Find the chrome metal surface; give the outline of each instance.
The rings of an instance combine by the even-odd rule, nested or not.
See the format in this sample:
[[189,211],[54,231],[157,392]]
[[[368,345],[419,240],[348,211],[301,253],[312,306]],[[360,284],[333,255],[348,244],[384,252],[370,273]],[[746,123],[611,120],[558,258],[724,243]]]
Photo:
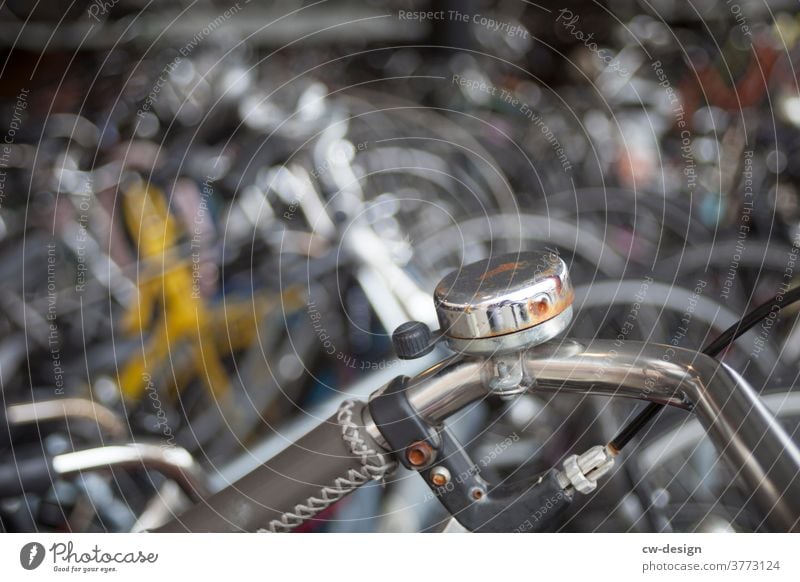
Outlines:
[[[741,482],[748,486],[748,492],[763,514],[763,521],[776,531],[800,532],[800,449],[763,403],[759,395],[735,370],[708,357],[707,369],[698,374],[698,382],[694,384],[695,393],[690,395],[696,404],[694,410],[707,432],[710,440]],[[722,378],[709,381],[715,373]]]
[[[691,367],[696,352],[652,344],[627,342],[620,349],[611,341],[592,341],[585,344],[574,340],[551,341],[526,351],[526,372],[534,380],[532,391],[560,392],[624,397],[657,402],[689,410],[692,405],[681,383],[687,380],[687,367]],[[670,355],[666,360],[661,356]]]
[[[613,364],[616,352],[610,352],[612,342],[594,342],[591,349],[574,340],[550,341],[523,353],[525,374],[533,380],[531,391],[556,391],[624,397],[657,402],[685,409],[691,408],[691,403],[674,385],[650,386],[649,371],[640,370],[638,375],[629,370],[630,364],[620,363],[616,371],[598,369],[599,363],[605,361],[607,365]],[[415,409],[429,424],[438,424],[465,406],[490,394],[492,380],[496,375],[494,363],[489,359],[458,354],[434,365],[409,381],[407,398]],[[384,447],[385,441],[367,412],[363,422],[371,436]],[[627,383],[622,381],[627,376]]]
[[627,342],[620,346],[611,341],[591,341],[586,346],[574,341],[537,346],[527,352],[527,371],[536,380],[532,390],[594,394],[638,398],[691,409],[697,416],[715,447],[744,485],[762,512],[766,523],[775,531],[799,531],[800,524],[800,450],[761,401],[757,392],[736,372],[724,364],[699,352],[664,345]]
[[69,419],[83,419],[94,422],[110,435],[117,437],[123,436],[128,432],[126,424],[112,411],[106,407],[84,398],[64,398],[11,405],[7,407],[7,416],[10,423],[18,425]]
[[479,356],[501,355],[519,351],[545,342],[553,338],[569,327],[573,317],[573,307],[570,305],[559,314],[549,320],[521,331],[498,336],[475,339],[463,339],[446,337],[446,342],[451,349],[457,352]]
[[614,464],[614,457],[610,452],[607,447],[598,445],[591,448],[581,455],[572,455],[563,462],[563,470],[558,475],[559,482],[563,488],[571,487],[580,493],[587,494],[595,490],[597,486],[597,481],[611,470]]
[[441,422],[455,412],[475,401],[489,394],[488,381],[493,375],[493,365],[485,360],[468,357],[457,356],[431,368],[408,383],[407,394],[410,403],[427,422],[434,425]]
[[122,468],[126,469],[157,470],[175,481],[189,497],[195,500],[202,499],[207,493],[206,479],[204,473],[188,451],[179,447],[168,447],[152,444],[131,443],[131,444],[100,447],[85,450],[66,453],[54,456],[52,462],[54,471],[61,476],[77,475],[82,472]]
[[493,393],[506,398],[514,398],[518,395],[527,392],[529,385],[529,378],[525,375],[524,362],[521,353],[517,353],[502,357],[495,357],[491,359],[496,375],[489,380],[489,387]]
[[[637,452],[638,461],[645,467],[668,462],[674,458],[685,459],[692,451],[698,447],[703,439],[707,437],[706,431],[697,418],[691,418],[684,422],[642,445]],[[761,399],[772,414],[779,419],[800,415],[800,393],[788,391],[761,395]]]
[[446,467],[441,466],[437,466],[432,469],[431,474],[431,478],[434,484],[438,486],[445,485],[451,481],[451,475],[449,471]]
[[434,300],[441,329],[448,340],[475,340],[491,338],[524,331],[539,325],[563,313],[571,306],[574,296],[566,264],[555,252],[538,252],[515,253],[497,256],[470,264],[447,275],[437,286],[434,293]]
[[[704,354],[671,346],[636,342],[591,341],[585,344],[571,340],[549,342],[530,349],[524,353],[526,373],[533,381],[530,389],[532,393],[547,391],[624,397],[656,402],[694,411],[720,454],[739,477],[763,513],[765,522],[775,531],[797,531],[800,527],[800,450],[763,404],[751,386],[729,367]],[[411,404],[427,421],[435,424],[489,392],[489,382],[494,375],[494,366],[486,360],[458,355],[438,364],[409,382],[408,396]],[[386,445],[368,414],[364,419],[368,432],[382,445]]]
[[178,485],[173,481],[165,481],[158,491],[149,501],[131,528],[131,533],[142,533],[160,527],[171,519],[187,510],[191,505],[190,501]]

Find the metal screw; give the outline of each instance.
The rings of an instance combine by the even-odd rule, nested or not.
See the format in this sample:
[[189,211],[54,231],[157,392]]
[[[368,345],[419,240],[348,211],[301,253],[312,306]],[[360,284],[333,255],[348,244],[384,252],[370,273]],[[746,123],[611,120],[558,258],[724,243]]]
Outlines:
[[431,473],[431,481],[435,486],[440,487],[446,485],[450,481],[451,477],[449,470],[447,468],[439,466],[434,468]]
[[472,498],[477,501],[483,498],[485,492],[481,489],[476,487],[471,492]]
[[408,461],[412,466],[419,467],[423,466],[429,463],[433,456],[433,449],[426,441],[415,441],[408,446],[406,450],[406,457]]

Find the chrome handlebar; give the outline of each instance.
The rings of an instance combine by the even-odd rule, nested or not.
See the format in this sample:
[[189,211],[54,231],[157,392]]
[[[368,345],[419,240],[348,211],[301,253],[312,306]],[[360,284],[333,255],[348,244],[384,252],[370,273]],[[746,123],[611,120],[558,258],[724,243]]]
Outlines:
[[[474,474],[474,463],[441,423],[451,415],[471,403],[491,395],[510,397],[525,393],[568,393],[633,398],[690,410],[697,415],[719,453],[748,489],[768,525],[776,531],[797,531],[800,526],[800,451],[760,400],[753,388],[731,368],[702,353],[671,346],[628,341],[580,341],[556,339],[570,323],[574,295],[565,262],[553,251],[493,256],[450,273],[435,287],[434,302],[441,329],[437,336],[456,353],[413,378],[399,377],[371,395],[369,406],[358,405],[358,419],[342,425],[336,417],[314,430],[294,445],[230,487],[207,500],[208,510],[201,508],[187,514],[183,522],[166,525],[164,532],[183,528],[247,528],[264,516],[282,524],[296,524],[328,506],[318,499],[333,500],[345,494],[341,486],[332,490],[330,484],[342,484],[340,470],[375,469],[371,457],[382,459],[390,451],[407,467],[416,469],[433,489],[448,483],[452,471],[466,473],[470,481],[439,497],[451,513],[472,510],[474,502],[491,506],[492,516],[515,511],[505,504],[507,489],[491,502],[492,492]],[[547,479],[549,485],[586,492],[594,488],[595,477],[607,472],[618,450],[610,443],[568,458],[557,480]],[[430,352],[432,333],[419,322],[395,330],[393,337],[402,358]],[[232,512],[243,517],[232,524],[215,525],[219,516]],[[353,426],[366,432],[366,440],[354,439]],[[277,498],[281,502],[262,512],[258,504],[272,504]],[[329,457],[344,459],[333,463],[322,462]],[[534,494],[524,501],[536,504]]]
[[[557,339],[516,354],[485,358],[457,355],[433,366],[409,382],[406,395],[417,413],[429,423],[437,424],[467,405],[491,394],[500,365],[513,372],[516,366],[520,388],[532,394],[544,392],[583,394],[630,398],[660,403],[695,412],[720,455],[748,489],[764,517],[764,522],[777,531],[799,531],[800,520],[800,450],[760,400],[758,393],[739,374],[723,363],[699,352],[666,345],[598,340],[584,342]],[[385,446],[385,440],[365,409],[364,426],[375,441]]]

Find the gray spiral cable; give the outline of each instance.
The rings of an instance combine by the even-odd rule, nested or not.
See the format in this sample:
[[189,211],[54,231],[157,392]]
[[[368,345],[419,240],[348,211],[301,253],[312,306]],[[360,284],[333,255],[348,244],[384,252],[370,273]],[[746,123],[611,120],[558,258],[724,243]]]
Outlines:
[[280,517],[271,521],[267,528],[258,531],[277,533],[290,531],[321,512],[369,480],[381,481],[396,469],[397,464],[369,446],[360,433],[359,427],[353,420],[353,407],[357,402],[353,400],[347,400],[338,408],[337,421],[341,428],[342,439],[347,443],[352,453],[360,458],[362,467],[358,470],[349,469],[346,476],[336,478],[331,486],[322,487],[318,496],[311,496],[304,503],[296,505],[292,511],[283,513]]

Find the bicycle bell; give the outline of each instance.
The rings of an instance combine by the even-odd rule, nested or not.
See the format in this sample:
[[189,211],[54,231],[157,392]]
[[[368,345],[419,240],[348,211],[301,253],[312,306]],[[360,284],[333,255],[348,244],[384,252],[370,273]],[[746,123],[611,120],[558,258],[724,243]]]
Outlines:
[[572,320],[574,293],[565,262],[553,251],[534,251],[500,255],[470,264],[445,276],[435,288],[434,299],[443,338],[453,350],[474,355],[490,355],[516,351],[546,342],[565,330]]

